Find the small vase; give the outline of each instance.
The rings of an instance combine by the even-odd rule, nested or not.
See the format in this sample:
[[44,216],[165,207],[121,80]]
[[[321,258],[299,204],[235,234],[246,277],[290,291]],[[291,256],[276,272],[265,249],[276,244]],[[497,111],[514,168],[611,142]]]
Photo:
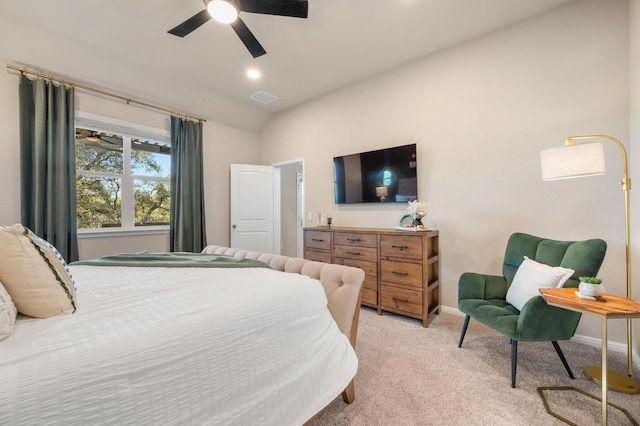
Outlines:
[[587,296],[596,297],[600,296],[605,293],[605,290],[603,284],[593,284],[585,282],[580,282],[578,287],[581,294]]
[[412,226],[417,228],[419,227],[423,227],[423,222],[422,224],[421,218],[419,218],[413,217]]

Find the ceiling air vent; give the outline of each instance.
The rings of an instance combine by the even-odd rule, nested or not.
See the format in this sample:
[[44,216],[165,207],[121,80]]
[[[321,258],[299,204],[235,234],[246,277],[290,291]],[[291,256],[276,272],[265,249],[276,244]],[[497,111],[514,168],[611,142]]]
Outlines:
[[257,102],[264,104],[268,104],[278,99],[278,97],[267,92],[262,90],[261,90],[252,94],[249,98]]

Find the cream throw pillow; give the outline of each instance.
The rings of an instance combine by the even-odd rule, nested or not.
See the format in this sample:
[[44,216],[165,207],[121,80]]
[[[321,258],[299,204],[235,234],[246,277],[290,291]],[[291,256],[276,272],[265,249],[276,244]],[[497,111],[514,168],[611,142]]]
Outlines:
[[10,296],[4,286],[0,282],[0,341],[4,340],[13,333],[17,312],[16,308]]
[[0,280],[4,285],[19,312],[25,315],[40,318],[45,318],[65,314],[72,314],[76,308],[76,295],[74,282],[60,253],[50,244],[37,236],[19,223],[11,226],[0,228]]
[[507,302],[521,311],[527,301],[533,297],[540,295],[539,288],[545,288],[562,287],[567,280],[573,275],[575,271],[569,268],[557,267],[553,267],[545,264],[539,263],[525,256],[523,261],[519,267],[509,288],[506,297]]

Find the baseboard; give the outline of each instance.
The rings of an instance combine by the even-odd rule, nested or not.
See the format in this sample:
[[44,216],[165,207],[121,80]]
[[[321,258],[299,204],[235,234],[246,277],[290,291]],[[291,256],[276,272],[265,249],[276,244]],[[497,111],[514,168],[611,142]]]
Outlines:
[[[594,347],[601,348],[602,344],[602,340],[597,338],[577,334],[570,340],[572,341]],[[613,352],[617,352],[627,354],[627,345],[622,343],[609,341],[608,342],[607,346],[609,351]],[[632,353],[632,361],[635,368],[640,369],[640,357],[635,349]]]
[[[599,348],[600,349],[602,344],[602,340],[597,338],[576,334],[571,340],[571,341]],[[622,343],[609,341],[608,344],[608,350],[613,352],[626,353],[627,351],[627,345]],[[441,306],[439,308],[441,312],[459,316],[463,316],[466,315],[456,308]],[[640,369],[640,355],[634,350],[632,354],[632,359],[634,366],[638,369]]]

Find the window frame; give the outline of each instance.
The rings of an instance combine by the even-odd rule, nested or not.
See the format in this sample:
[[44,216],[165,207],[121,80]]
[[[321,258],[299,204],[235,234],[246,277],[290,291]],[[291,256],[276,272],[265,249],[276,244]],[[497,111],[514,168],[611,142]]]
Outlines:
[[171,139],[170,130],[157,128],[98,115],[85,112],[76,111],[75,128],[85,128],[91,130],[116,134],[123,137],[123,174],[115,173],[94,171],[81,171],[76,168],[76,175],[95,177],[114,177],[122,179],[121,210],[121,226],[110,228],[77,228],[78,238],[89,238],[109,236],[163,234],[169,234],[170,225],[135,226],[135,213],[134,180],[140,180],[161,181],[170,182],[170,177],[160,177],[144,175],[132,175],[131,139],[140,139],[156,141],[171,146]]

